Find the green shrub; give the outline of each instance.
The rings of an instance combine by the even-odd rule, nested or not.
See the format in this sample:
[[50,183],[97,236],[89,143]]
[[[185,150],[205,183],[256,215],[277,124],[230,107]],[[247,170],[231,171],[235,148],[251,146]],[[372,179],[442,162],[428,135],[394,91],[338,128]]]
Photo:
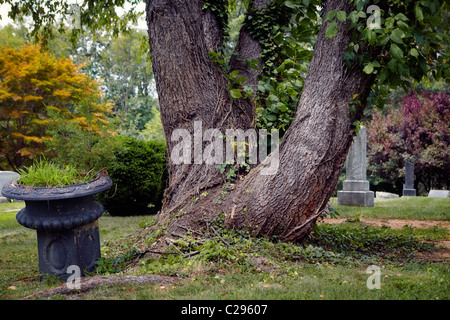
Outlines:
[[102,194],[100,200],[111,215],[116,216],[127,216],[154,213],[161,208],[164,190],[167,184],[168,175],[166,170],[165,147],[164,143],[153,141],[141,141],[131,137],[125,137],[120,139],[119,147],[115,154],[116,161],[108,167],[107,170],[114,184],[112,188]]

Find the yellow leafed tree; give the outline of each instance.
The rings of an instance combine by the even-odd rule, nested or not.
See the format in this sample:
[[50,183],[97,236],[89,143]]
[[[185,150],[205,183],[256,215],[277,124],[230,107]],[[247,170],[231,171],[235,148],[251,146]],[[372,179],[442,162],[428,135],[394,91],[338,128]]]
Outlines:
[[[51,157],[46,146],[52,139],[47,130],[52,121],[49,118],[48,107],[67,111],[69,116],[65,119],[74,118],[73,122],[79,115],[74,114],[76,105],[88,100],[95,105],[94,112],[97,116],[99,122],[106,121],[108,111],[110,107],[106,104],[95,104],[101,100],[101,93],[98,82],[81,71],[82,65],[77,65],[69,58],[56,59],[50,52],[46,51],[39,45],[26,44],[17,50],[8,46],[0,47],[0,169],[9,169],[16,170],[21,166],[26,164],[34,157],[45,154]],[[80,126],[84,126],[80,120]]]

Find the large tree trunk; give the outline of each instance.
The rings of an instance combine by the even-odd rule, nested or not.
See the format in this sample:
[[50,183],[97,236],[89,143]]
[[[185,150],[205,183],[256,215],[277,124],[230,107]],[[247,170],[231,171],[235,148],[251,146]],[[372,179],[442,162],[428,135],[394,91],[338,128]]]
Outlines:
[[174,146],[178,144],[178,140],[172,141],[172,134],[175,130],[186,129],[193,138],[192,145],[192,164],[177,165],[169,163],[170,184],[166,192],[165,211],[171,211],[184,199],[188,198],[194,192],[222,183],[222,176],[215,166],[204,164],[202,160],[202,154],[194,154],[194,144],[199,144],[203,151],[203,142],[194,136],[194,121],[201,125],[201,132],[214,128],[222,131],[226,128],[248,128],[253,126],[253,108],[248,101],[241,99],[234,101],[230,98],[227,79],[221,69],[213,63],[209,56],[210,50],[216,50],[221,40],[221,34],[210,10],[202,11],[202,1],[188,1],[153,0],[147,2],[147,18],[152,61],[158,94],[162,120],[170,159]]
[[[301,241],[311,230],[318,216],[325,207],[334,190],[352,140],[354,131],[351,125],[354,120],[361,116],[362,107],[351,117],[349,110],[349,102],[356,93],[363,103],[369,93],[374,78],[363,73],[362,68],[357,65],[347,68],[342,58],[344,52],[348,50],[351,34],[348,28],[348,23],[340,23],[338,35],[331,39],[325,37],[326,22],[320,31],[295,119],[284,136],[279,148],[279,167],[276,175],[260,175],[261,166],[252,171],[235,192],[232,207],[227,216],[227,222],[230,227],[250,229],[255,235],[276,236],[283,241]],[[324,16],[331,10],[343,10],[349,13],[354,9],[346,0],[328,0]]]
[[[278,156],[279,162],[278,170],[274,174],[262,175],[265,165],[261,163],[224,195],[221,191],[223,176],[215,166],[203,163],[195,164],[195,156],[193,152],[193,164],[169,164],[170,184],[167,190],[165,204],[159,217],[160,223],[167,223],[174,228],[181,225],[192,227],[201,219],[221,212],[225,213],[226,222],[229,227],[248,230],[256,236],[277,236],[283,241],[300,241],[308,234],[333,192],[353,136],[352,123],[361,110],[351,117],[349,111],[349,102],[355,94],[364,102],[374,79],[362,73],[360,66],[345,67],[342,58],[343,53],[347,50],[351,35],[347,23],[339,23],[339,34],[331,40],[325,37],[326,22],[320,32],[295,119],[283,138],[278,150],[269,155],[273,165]],[[173,148],[179,142],[170,140],[175,129],[187,129],[193,137],[194,121],[201,121],[203,132],[208,129],[215,128],[223,132],[228,128],[249,129],[254,125],[253,106],[246,99],[231,100],[228,89],[227,80],[222,71],[209,59],[209,49],[216,46],[219,33],[214,28],[209,11],[201,11],[202,1],[153,0],[147,0],[147,19],[153,67],[159,98],[161,113],[170,159]],[[258,44],[243,29],[237,49],[253,58],[258,50]],[[350,12],[352,7],[347,0],[328,0],[325,13],[332,9]],[[256,81],[256,74],[248,71],[249,82]],[[234,65],[244,74],[245,65]],[[264,5],[266,1],[255,1],[252,5]],[[208,196],[198,197],[206,189]],[[222,203],[215,203],[219,196]]]

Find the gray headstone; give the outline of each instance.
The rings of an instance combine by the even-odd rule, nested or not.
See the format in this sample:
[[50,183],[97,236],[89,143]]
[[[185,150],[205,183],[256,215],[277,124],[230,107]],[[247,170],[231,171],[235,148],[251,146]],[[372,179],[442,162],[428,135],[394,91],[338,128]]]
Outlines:
[[442,198],[446,198],[450,197],[450,191],[448,190],[430,190],[428,197]]
[[408,161],[405,161],[405,188],[408,189],[414,189],[414,164]]
[[378,199],[390,199],[397,198],[400,196],[397,194],[386,192],[382,192],[378,191],[375,193],[375,197]]
[[416,191],[414,188],[414,164],[408,161],[405,161],[405,183],[403,187],[403,196],[416,196]]
[[374,206],[374,192],[369,190],[369,183],[366,179],[367,173],[367,167],[366,144],[367,136],[365,127],[362,125],[358,133],[355,137],[350,148],[346,161],[346,180],[343,181],[343,190],[338,192],[338,204],[341,205],[372,207]]
[[7,198],[2,196],[1,191],[3,188],[3,186],[11,182],[12,180],[17,179],[20,177],[18,173],[9,171],[0,171],[0,203],[4,202],[8,202]]
[[365,127],[361,127],[357,135],[354,139],[350,148],[346,161],[346,180],[355,180],[362,181],[366,180],[366,142],[367,136]]

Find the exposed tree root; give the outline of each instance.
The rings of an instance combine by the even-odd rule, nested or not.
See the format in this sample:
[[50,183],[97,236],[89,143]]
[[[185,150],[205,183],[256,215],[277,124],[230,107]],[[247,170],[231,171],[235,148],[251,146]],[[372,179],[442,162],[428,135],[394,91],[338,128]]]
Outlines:
[[150,274],[144,275],[131,275],[125,276],[117,275],[101,276],[87,277],[80,280],[80,289],[70,289],[66,284],[53,288],[36,292],[21,299],[24,300],[35,298],[48,297],[59,294],[64,295],[85,293],[101,286],[123,284],[171,284],[176,282],[179,280],[174,277],[162,276]]

